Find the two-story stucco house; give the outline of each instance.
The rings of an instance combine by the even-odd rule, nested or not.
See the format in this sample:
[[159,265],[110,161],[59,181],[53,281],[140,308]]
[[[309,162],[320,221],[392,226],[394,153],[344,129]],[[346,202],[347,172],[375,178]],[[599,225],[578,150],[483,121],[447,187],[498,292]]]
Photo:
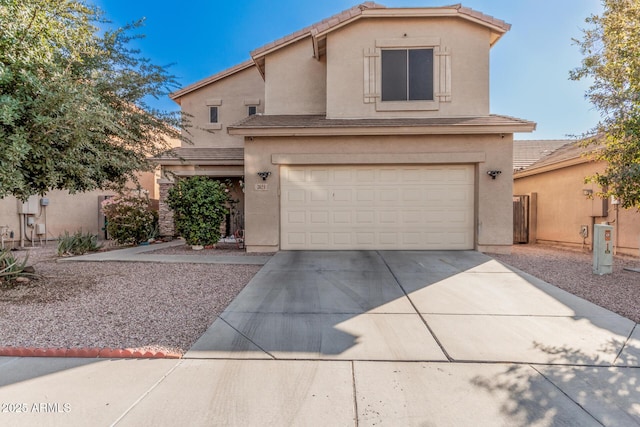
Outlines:
[[[172,96],[192,118],[197,128],[193,133],[194,146],[178,149],[181,159],[162,160],[165,171],[173,171],[178,176],[200,175],[244,179],[243,216],[248,251],[369,249],[390,250],[471,249],[500,252],[509,251],[512,243],[512,169],[513,133],[534,131],[534,122],[489,114],[489,50],[511,28],[509,24],[461,6],[414,8],[387,8],[369,1],[251,52],[251,60],[176,92]],[[168,178],[160,184],[165,188],[172,184]]]

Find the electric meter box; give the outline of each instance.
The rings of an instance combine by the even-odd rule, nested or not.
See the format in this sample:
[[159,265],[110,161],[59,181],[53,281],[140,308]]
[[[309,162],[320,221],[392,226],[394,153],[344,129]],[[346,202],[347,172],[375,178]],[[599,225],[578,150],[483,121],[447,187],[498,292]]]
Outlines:
[[38,196],[30,196],[27,201],[23,203],[19,202],[18,209],[18,214],[31,215],[37,215],[39,211],[39,200]]
[[594,241],[593,248],[593,273],[598,275],[611,274],[613,271],[613,263],[614,241],[613,237],[614,233],[614,227],[609,225],[597,224],[594,227],[593,237]]

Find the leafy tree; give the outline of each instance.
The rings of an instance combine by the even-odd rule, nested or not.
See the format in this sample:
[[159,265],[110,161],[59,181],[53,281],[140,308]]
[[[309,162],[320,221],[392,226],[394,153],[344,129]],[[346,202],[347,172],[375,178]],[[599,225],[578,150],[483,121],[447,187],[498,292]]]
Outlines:
[[618,197],[625,208],[634,207],[640,208],[640,2],[636,0],[603,0],[604,11],[600,16],[593,15],[586,19],[589,28],[583,31],[583,40],[574,40],[579,46],[583,55],[582,65],[571,72],[569,77],[573,80],[591,79],[592,83],[585,95],[601,113],[601,121],[591,132],[590,142],[596,142],[603,145],[602,149],[596,151],[596,158],[608,162],[605,171],[590,178],[605,189],[602,195]]
[[218,242],[220,238],[220,227],[229,212],[227,206],[230,199],[229,190],[226,185],[217,180],[204,177],[191,177],[178,180],[168,193],[167,202],[169,206],[174,212],[174,220],[177,233],[184,237],[188,245],[212,245]]
[[24,200],[30,195],[43,194],[52,189],[64,189],[74,192],[108,188],[120,189],[140,171],[151,167],[146,158],[168,149],[165,137],[178,137],[183,121],[178,113],[159,112],[150,108],[144,99],[162,96],[178,85],[163,67],[154,65],[129,46],[130,42],[140,36],[128,35],[142,24],[137,22],[123,28],[112,30],[99,9],[77,0],[0,0],[0,198],[12,195]]

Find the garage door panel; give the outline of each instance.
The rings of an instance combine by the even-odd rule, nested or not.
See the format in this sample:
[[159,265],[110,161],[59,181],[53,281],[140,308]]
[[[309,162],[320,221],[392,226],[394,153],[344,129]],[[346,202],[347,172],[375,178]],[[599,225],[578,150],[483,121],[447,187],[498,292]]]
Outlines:
[[351,224],[352,220],[352,213],[349,211],[334,211],[333,214],[333,223],[336,224]]
[[329,212],[327,211],[312,211],[311,210],[309,219],[312,224],[323,224],[328,225],[329,223]]
[[287,192],[286,198],[287,197],[288,202],[305,202],[305,191],[301,189],[292,189]]
[[379,200],[382,202],[397,202],[398,200],[398,193],[397,189],[392,189],[390,188],[388,189],[383,188],[379,190]]
[[286,236],[286,241],[290,247],[291,246],[306,245],[306,233],[302,232],[289,232]]
[[379,181],[391,184],[395,184],[398,183],[399,177],[399,171],[396,169],[381,169],[379,173]]
[[320,189],[314,188],[316,189],[312,189],[309,193],[311,202],[326,202],[329,198],[329,191],[325,189]]
[[375,197],[376,191],[373,189],[359,189],[357,190],[356,191],[356,201],[359,202],[371,202],[375,201]]
[[311,234],[310,232],[310,241],[311,245],[326,245],[330,243],[329,233],[325,232],[321,233],[312,232]]
[[307,214],[306,211],[291,211],[287,212],[287,220],[289,224],[303,224],[303,226],[306,222],[306,218]]
[[402,170],[402,183],[411,183],[415,184],[424,181],[424,171],[416,168],[417,169],[406,169]]
[[386,246],[396,246],[398,243],[398,239],[399,237],[397,233],[385,232],[381,232],[380,234],[379,232],[379,237],[381,245]]
[[379,214],[379,223],[384,225],[397,224],[399,215],[400,214],[396,211],[380,211]]
[[424,196],[422,189],[418,188],[406,188],[401,190],[402,195],[401,200],[404,202],[420,202],[423,200]]
[[360,225],[364,224],[368,225],[370,224],[374,224],[375,220],[375,212],[373,211],[357,211],[355,214],[356,222],[355,220],[355,225]]
[[448,165],[390,166],[329,166],[281,167],[281,249],[473,249],[474,189],[474,165]]
[[355,235],[356,239],[355,241],[357,245],[369,246],[375,243],[375,234],[372,232],[356,232]]
[[335,202],[343,202],[345,203],[352,202],[353,198],[353,191],[350,189],[334,189],[332,192],[332,201]]
[[334,245],[338,246],[347,247],[353,244],[352,243],[351,233],[345,233],[347,232],[343,233],[332,233],[332,236]]
[[366,183],[371,184],[369,183],[375,182],[376,174],[374,169],[370,168],[366,169],[361,169],[356,171],[356,182],[361,183]]
[[330,182],[329,171],[325,169],[321,169],[319,170],[310,170],[308,176],[308,180],[309,182],[320,183],[326,183]]
[[332,171],[334,180],[334,182],[342,182],[351,183],[353,179],[353,171],[345,169],[341,169],[343,170],[334,170]]
[[287,170],[286,175],[286,179],[290,182],[305,182],[306,180],[306,170],[301,168],[292,168]]

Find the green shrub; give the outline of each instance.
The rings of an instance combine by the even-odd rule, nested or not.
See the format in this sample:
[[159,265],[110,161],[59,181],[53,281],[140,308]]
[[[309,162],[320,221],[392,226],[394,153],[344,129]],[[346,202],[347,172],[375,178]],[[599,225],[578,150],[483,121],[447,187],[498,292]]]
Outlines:
[[126,195],[120,195],[106,200],[102,202],[102,209],[107,219],[107,230],[110,237],[121,244],[136,244],[147,241],[157,236],[158,226],[158,213],[151,209],[148,198],[128,194]]
[[178,180],[169,191],[167,199],[168,204],[174,213],[174,219],[177,233],[183,237],[189,245],[212,245],[218,242],[220,238],[220,226],[229,212],[227,206],[229,199],[229,190],[226,185],[216,180],[203,177],[192,177]]
[[0,252],[0,281],[11,285],[18,277],[37,276],[33,273],[30,273],[25,271],[28,260],[28,253],[23,261],[17,260],[9,249],[2,249]]
[[83,234],[81,229],[72,235],[70,235],[68,231],[65,231],[64,235],[59,236],[57,250],[58,256],[73,255],[81,255],[90,252],[94,252],[100,249],[103,246],[97,244],[97,236],[90,233]]

